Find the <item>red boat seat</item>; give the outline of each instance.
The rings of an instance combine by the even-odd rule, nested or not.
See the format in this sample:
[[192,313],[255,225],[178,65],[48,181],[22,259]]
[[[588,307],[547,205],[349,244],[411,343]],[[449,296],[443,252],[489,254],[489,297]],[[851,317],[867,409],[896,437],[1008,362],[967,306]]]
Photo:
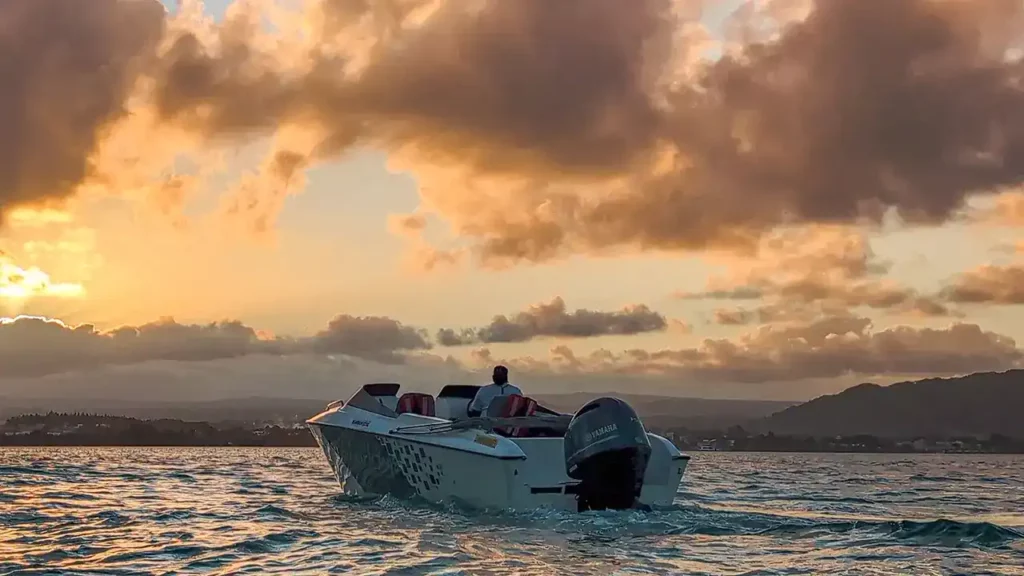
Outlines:
[[398,402],[397,409],[397,414],[409,413],[432,417],[435,416],[435,401],[433,396],[423,393],[409,392],[402,395]]
[[[505,400],[499,415],[503,418],[526,417],[534,415],[537,408],[537,402],[531,398],[516,394],[500,397]],[[507,436],[517,437],[521,437],[526,434],[529,430],[528,428],[499,428],[495,430]]]

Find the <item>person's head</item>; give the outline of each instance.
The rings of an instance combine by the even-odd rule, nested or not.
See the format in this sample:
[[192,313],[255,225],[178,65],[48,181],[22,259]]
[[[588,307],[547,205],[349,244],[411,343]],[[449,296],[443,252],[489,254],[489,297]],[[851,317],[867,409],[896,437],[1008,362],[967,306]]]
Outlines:
[[492,380],[494,384],[501,385],[508,383],[508,370],[505,366],[499,365],[494,367],[492,376]]

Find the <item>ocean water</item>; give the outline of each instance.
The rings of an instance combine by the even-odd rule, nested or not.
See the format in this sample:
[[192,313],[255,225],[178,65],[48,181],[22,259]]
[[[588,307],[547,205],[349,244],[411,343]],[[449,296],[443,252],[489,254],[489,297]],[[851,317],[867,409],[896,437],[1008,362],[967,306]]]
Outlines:
[[859,574],[1024,574],[1024,457],[963,455],[868,455],[695,453],[674,507],[650,512],[568,514],[541,510],[524,513],[470,511],[422,503],[344,498],[318,449],[176,448],[0,448],[0,574],[240,574]]

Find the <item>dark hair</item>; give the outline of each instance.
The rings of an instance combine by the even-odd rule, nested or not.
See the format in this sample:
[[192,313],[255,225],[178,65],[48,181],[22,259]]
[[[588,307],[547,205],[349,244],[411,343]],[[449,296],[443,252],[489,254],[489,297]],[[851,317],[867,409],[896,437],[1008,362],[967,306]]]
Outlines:
[[494,367],[492,375],[492,380],[497,384],[502,384],[507,383],[508,371],[507,367],[502,365],[498,365]]

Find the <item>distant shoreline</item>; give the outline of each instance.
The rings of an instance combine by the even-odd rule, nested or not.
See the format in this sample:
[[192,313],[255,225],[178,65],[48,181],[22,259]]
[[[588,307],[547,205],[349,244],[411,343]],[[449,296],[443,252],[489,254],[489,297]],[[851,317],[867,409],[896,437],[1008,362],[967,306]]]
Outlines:
[[133,442],[129,441],[111,442],[100,442],[78,441],[72,438],[65,441],[28,442],[22,441],[13,441],[9,438],[0,438],[0,449],[7,448],[53,447],[100,448],[214,448],[249,447],[258,448],[317,448],[318,446],[311,435],[309,441],[281,442],[261,442],[257,440],[250,442],[226,443],[174,442]]
[[[116,416],[56,413],[28,414],[8,419],[0,428],[0,447],[262,447],[317,448],[316,439],[302,422],[200,422],[169,419],[147,420]],[[667,438],[689,455],[705,452],[876,454],[1024,454],[1024,440],[998,435],[981,438],[964,437],[958,438],[923,437],[904,439],[883,438],[866,435],[822,437],[780,435],[748,432],[739,427],[722,430],[700,431],[652,426],[648,429]]]
[[213,434],[200,437],[184,432],[161,433],[147,430],[144,434],[137,430],[123,431],[106,436],[101,435],[59,434],[40,432],[13,435],[9,434],[0,435],[0,447],[217,447],[317,447],[317,443],[311,433],[304,428],[272,428],[254,431],[237,429],[217,431]]

